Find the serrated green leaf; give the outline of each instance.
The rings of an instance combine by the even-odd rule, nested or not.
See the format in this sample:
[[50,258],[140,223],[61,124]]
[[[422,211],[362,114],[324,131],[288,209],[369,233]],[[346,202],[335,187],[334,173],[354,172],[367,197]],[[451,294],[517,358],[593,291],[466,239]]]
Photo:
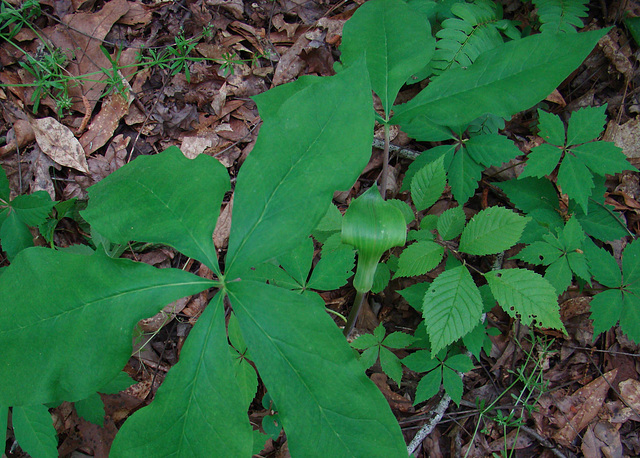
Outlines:
[[358,361],[362,365],[363,371],[368,369],[375,364],[378,358],[379,348],[376,344],[375,346],[367,348],[360,356]]
[[423,307],[423,303],[424,297],[430,287],[430,282],[422,282],[413,285],[401,290],[396,291],[407,301],[409,305],[417,311],[421,312]]
[[578,249],[582,246],[585,236],[584,232],[576,217],[572,217],[567,222],[563,230],[559,235],[567,251],[572,251]]
[[327,211],[314,230],[314,231],[327,232],[336,232],[341,230],[342,220],[342,215],[337,207],[332,203],[330,203]]
[[[303,241],[320,222],[335,191],[348,189],[353,184],[368,161],[371,153],[371,140],[373,125],[373,111],[371,107],[371,95],[366,68],[362,62],[333,76],[314,79],[312,84],[289,83],[295,91],[275,111],[269,105],[273,98],[268,92],[255,97],[263,122],[257,142],[238,175],[235,191],[233,217],[226,264],[229,278],[239,278],[252,267],[288,251]],[[309,177],[323,175],[323,180],[310,180]]]
[[15,437],[22,450],[31,456],[41,458],[54,458],[58,457],[56,431],[53,425],[52,417],[45,405],[38,405],[14,406],[12,412],[12,421]]
[[102,427],[104,423],[104,419],[105,413],[104,404],[101,397],[96,393],[93,394],[84,399],[75,402],[74,406],[78,415],[91,423]]
[[383,345],[389,348],[399,349],[406,348],[414,342],[414,337],[409,334],[402,332],[393,332],[386,337],[383,342]]
[[550,174],[557,166],[561,158],[563,151],[562,149],[553,145],[545,143],[533,148],[527,157],[526,166],[518,178],[521,179],[528,177],[535,177],[540,178]]
[[522,260],[530,264],[537,265],[550,265],[561,257],[563,253],[561,251],[545,242],[539,241],[531,244],[522,249],[514,258]]
[[471,138],[465,142],[465,147],[473,160],[478,163],[486,167],[503,164],[522,154],[522,153],[512,141],[502,135],[496,134],[485,134],[476,136]]
[[624,282],[625,286],[640,281],[640,242],[636,239],[625,247],[622,261]]
[[216,273],[218,269],[216,251],[212,238],[224,193],[231,188],[227,171],[216,159],[206,155],[200,155],[193,160],[187,159],[177,147],[171,147],[161,153],[151,156],[140,156],[88,189],[90,199],[87,209],[80,213],[95,229],[112,242],[124,244],[132,240],[170,245],[187,256],[200,260]]
[[415,395],[414,406],[422,402],[429,400],[439,392],[442,381],[442,369],[438,368],[429,372],[421,379],[416,388],[416,393]]
[[465,204],[474,194],[482,175],[484,167],[473,160],[465,148],[461,148],[454,155],[447,169],[447,176],[448,182],[451,188],[456,201],[461,205]]
[[226,338],[223,295],[219,292],[197,321],[182,349],[180,360],[169,372],[151,404],[137,411],[124,422],[112,446],[110,456],[117,457],[135,457],[160,455],[181,457],[210,456],[248,456],[251,451],[251,428],[246,413],[248,405],[235,380],[231,356]]
[[463,388],[464,390],[463,383],[460,376],[453,370],[447,367],[443,367],[442,376],[442,381],[445,391],[458,406],[462,400]]
[[402,253],[399,258],[399,266],[393,278],[405,277],[422,275],[435,268],[442,260],[444,253],[444,248],[440,245],[431,241],[421,241],[408,246]]
[[[302,296],[268,285],[247,281],[228,283],[229,297],[260,375],[276,404],[293,455],[304,455],[322,442],[322,456],[369,456],[379,454],[386,456],[406,456],[406,447],[396,420],[380,392],[366,376],[340,331],[324,311],[323,302],[319,296]],[[350,401],[344,404],[341,393],[350,392]]]
[[513,40],[492,50],[482,53],[474,63],[466,69],[458,68],[445,71],[408,103],[395,108],[396,114],[391,122],[402,125],[421,116],[432,122],[444,125],[465,125],[484,113],[490,112],[498,116],[507,118],[536,104],[554,90],[584,60],[608,28],[580,34],[537,34],[518,40]]
[[[112,259],[98,253],[88,256],[36,247],[23,250],[0,277],[0,297],[13,306],[0,308],[0,365],[13,376],[0,378],[0,405],[20,405],[82,399],[96,392],[119,373],[131,355],[132,330],[137,322],[158,312],[165,305],[184,296],[196,294],[216,284],[177,269],[157,269],[148,265],[124,259]],[[33,376],[34,367],[38,367],[38,378]]]
[[444,211],[438,218],[437,223],[437,230],[443,240],[451,240],[460,235],[464,227],[466,220],[466,216],[462,206],[457,206]]
[[364,350],[374,346],[378,346],[379,340],[371,334],[362,334],[352,341],[350,344],[352,347],[358,350]]
[[591,312],[590,317],[593,321],[594,331],[595,336],[607,331],[617,324],[621,316],[623,308],[623,294],[621,290],[610,289],[602,292],[593,297],[590,303]]
[[376,268],[372,285],[371,290],[372,293],[377,294],[383,291],[388,285],[391,278],[391,271],[386,263],[379,263]]
[[487,338],[486,326],[483,322],[479,322],[477,326],[472,329],[469,333],[463,336],[462,340],[465,346],[477,360],[480,358],[480,354],[483,348],[484,343]]
[[382,323],[381,323],[374,329],[373,334],[375,338],[376,338],[378,343],[382,342],[384,339],[386,333],[386,329]]
[[[402,184],[401,191],[409,191],[413,178],[419,170],[443,156],[445,156],[445,163],[451,162],[449,158],[447,161],[446,157],[452,156],[455,149],[455,145],[440,145],[425,151],[424,151],[410,164],[405,173]],[[450,136],[449,139],[455,139],[455,137]]]
[[622,305],[622,310],[620,318],[620,327],[623,332],[636,343],[640,342],[640,289],[635,288],[633,291],[627,290],[623,296]]
[[379,356],[382,370],[386,374],[399,386],[401,385],[402,373],[402,365],[398,357],[385,347],[381,347]]
[[567,132],[567,146],[576,145],[588,142],[597,139],[602,132],[606,121],[606,104],[599,107],[584,107],[572,113],[568,123]]
[[330,251],[322,250],[322,256],[316,265],[313,271],[310,279],[306,286],[308,289],[325,290],[332,290],[337,289],[345,285],[347,281],[353,274],[353,269],[355,266],[355,254],[352,248],[345,246],[341,249]]
[[567,254],[567,258],[570,267],[574,274],[586,281],[589,282],[591,277],[588,267],[585,255],[576,251]]
[[495,184],[506,193],[510,201],[519,209],[528,214],[533,212],[542,208],[555,212],[558,207],[558,196],[552,183],[548,179],[528,178],[513,180]]
[[498,253],[508,249],[517,243],[521,235],[523,230],[529,219],[503,207],[494,206],[483,210],[468,222],[462,233],[460,241],[459,250],[466,253],[474,255],[486,255]]
[[554,288],[557,295],[563,294],[571,283],[573,276],[568,260],[566,256],[563,256],[547,267],[544,277]]
[[410,354],[402,360],[402,363],[410,369],[416,372],[427,372],[431,371],[440,365],[441,363],[438,359],[432,358],[429,351],[425,350],[419,350],[415,352]]
[[537,273],[523,269],[508,269],[488,272],[484,274],[493,294],[501,307],[513,318],[519,317],[524,325],[531,325],[535,318],[537,326],[564,330],[564,326],[560,318],[556,291],[552,285]]
[[459,355],[454,355],[448,358],[444,361],[444,365],[456,371],[463,373],[463,374],[470,371],[474,368],[474,365],[470,358],[465,354],[457,354]]
[[570,154],[566,154],[559,169],[558,174],[557,181],[563,192],[576,201],[581,207],[585,215],[588,211],[588,200],[595,186],[590,172],[586,165],[578,158]]
[[381,99],[385,112],[389,117],[391,108],[400,89],[411,75],[422,69],[430,60],[434,52],[435,40],[431,35],[430,24],[423,15],[417,13],[404,2],[397,0],[374,0],[359,7],[350,20],[346,23],[342,34],[341,59],[345,65],[350,65],[365,54],[372,88]]
[[620,288],[622,285],[622,276],[620,268],[615,259],[608,251],[598,247],[591,242],[584,245],[584,251],[591,272],[596,281],[610,288]]
[[35,227],[44,222],[48,216],[51,210],[57,202],[51,200],[51,198],[46,191],[37,191],[29,195],[23,195],[17,196],[11,203],[11,208],[15,210],[20,220],[25,224],[29,226]]
[[546,142],[556,146],[565,146],[565,127],[560,117],[544,111],[538,108],[539,124],[539,134]]
[[0,169],[0,209],[4,205],[9,203],[10,199],[10,188],[8,179],[4,170],[1,166]]
[[434,234],[429,230],[421,230],[417,231],[411,229],[407,235],[407,242],[412,241],[434,241]]
[[403,201],[398,199],[389,199],[386,201],[397,207],[402,213],[405,219],[407,225],[411,223],[415,218],[414,213],[410,205]]
[[443,163],[444,156],[441,157],[423,167],[416,173],[411,182],[411,193],[413,201],[417,211],[425,210],[436,202],[441,196],[446,184],[446,175]]
[[594,174],[604,176],[606,173],[612,175],[627,170],[638,170],[630,164],[621,149],[612,142],[597,141],[588,143],[573,147],[570,151],[579,159],[583,161]]
[[586,233],[591,236],[604,241],[611,241],[619,239],[627,235],[626,224],[616,217],[613,211],[613,207],[609,205],[603,205],[589,200],[589,211],[586,215],[580,208],[576,208],[575,215]]
[[420,229],[423,230],[430,231],[437,228],[437,222],[439,218],[437,215],[425,215],[420,222]]
[[482,314],[482,300],[479,292],[469,272],[465,266],[460,266],[443,272],[434,280],[424,298],[423,314],[432,346],[432,354],[436,354],[448,345],[465,335],[475,327]]

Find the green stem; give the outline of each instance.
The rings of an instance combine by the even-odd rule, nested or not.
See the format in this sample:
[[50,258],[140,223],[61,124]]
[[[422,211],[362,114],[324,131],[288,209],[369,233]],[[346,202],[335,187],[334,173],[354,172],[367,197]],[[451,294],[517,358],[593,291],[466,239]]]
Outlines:
[[354,327],[358,317],[361,308],[366,298],[367,292],[357,291],[357,293],[354,300],[354,304],[349,314],[343,333],[347,338]]

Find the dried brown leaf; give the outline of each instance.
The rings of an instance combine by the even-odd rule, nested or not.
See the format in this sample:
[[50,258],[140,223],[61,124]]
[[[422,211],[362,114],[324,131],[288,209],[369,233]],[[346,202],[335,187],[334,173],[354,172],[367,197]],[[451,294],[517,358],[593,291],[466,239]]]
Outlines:
[[85,173],[89,173],[89,171],[83,147],[73,134],[69,128],[63,125],[50,116],[45,118],[31,120],[31,125],[34,131],[36,141],[44,153],[57,163],[63,166],[70,167]]

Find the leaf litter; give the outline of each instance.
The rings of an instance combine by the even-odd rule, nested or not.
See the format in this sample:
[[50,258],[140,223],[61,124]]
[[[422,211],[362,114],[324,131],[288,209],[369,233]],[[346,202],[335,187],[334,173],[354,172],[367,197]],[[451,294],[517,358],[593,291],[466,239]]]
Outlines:
[[[353,13],[353,7],[337,1],[323,2],[292,0],[247,2],[200,0],[184,5],[113,0],[104,4],[89,2],[55,3],[37,29],[48,42],[65,53],[66,71],[71,78],[92,75],[69,86],[70,108],[62,118],[55,118],[58,107],[51,96],[45,96],[35,118],[33,110],[33,89],[13,86],[0,89],[0,103],[3,107],[0,132],[7,139],[0,149],[0,161],[7,172],[12,195],[46,190],[55,201],[87,196],[85,190],[139,155],[151,154],[176,144],[189,158],[204,154],[216,157],[234,177],[254,145],[261,124],[255,103],[249,97],[307,74],[332,75],[343,24]],[[533,342],[526,326],[515,324],[504,311],[493,309],[488,316],[502,333],[492,338],[491,351],[476,362],[476,369],[464,376],[465,391],[460,407],[451,406],[415,456],[484,456],[510,449],[520,456],[631,456],[640,454],[640,364],[640,349],[614,328],[595,341],[586,297],[575,283],[561,298],[561,313],[568,335],[542,330]],[[51,410],[60,441],[59,454],[105,456],[120,424],[135,410],[149,402],[171,366],[175,364],[188,331],[210,299],[203,293],[168,305],[160,314],[142,321],[139,347],[124,370],[137,382],[121,394],[101,394],[106,409],[102,428],[80,417],[69,402]],[[546,99],[557,115],[566,116],[578,107],[607,104],[608,123],[605,138],[623,148],[632,164],[638,165],[639,103],[636,53],[625,29],[606,36],[587,62]],[[111,63],[100,47],[105,46],[121,65],[128,65],[143,48],[161,50],[182,32],[185,37],[199,36],[206,24],[213,24],[212,35],[198,42],[194,52],[200,57],[217,60],[190,63],[190,76],[155,66],[141,70],[123,69],[117,78],[133,91],[125,99],[116,89],[105,93]],[[378,363],[367,372],[388,400],[409,441],[428,419],[439,398],[413,406],[419,375],[405,367],[401,387],[386,377]],[[479,418],[478,399],[490,404],[502,393],[496,412],[514,411],[513,398],[522,394],[522,386],[513,383],[519,370],[532,373],[540,369],[545,385],[520,430],[502,425],[497,415]],[[379,294],[367,308],[362,333],[370,332],[382,322],[389,332],[414,329],[421,319],[403,297],[394,292]],[[628,229],[640,234],[640,189],[636,173],[626,173],[607,180],[607,202],[624,215]],[[185,267],[212,279],[209,269],[181,258],[163,247],[151,246],[127,255],[152,265]],[[17,64],[21,54],[5,43],[0,44],[1,84],[33,83],[33,77]],[[515,116],[504,129],[515,137],[524,153],[540,143],[531,130],[530,113]],[[232,196],[226,196],[214,236],[215,246],[223,253],[228,243]],[[349,287],[321,294],[329,308],[342,314],[351,300]],[[56,231],[56,246],[76,245],[86,230],[67,219],[68,231]],[[26,30],[15,38],[29,53],[36,54],[44,45],[36,35]],[[285,436],[268,440],[261,456],[289,453]],[[380,169],[380,155],[377,149],[361,180],[374,181]],[[452,195],[447,191],[431,211],[438,215],[450,207]],[[255,401],[248,415],[256,425],[268,412]],[[401,172],[392,194],[396,194],[408,162],[398,156],[392,166]],[[486,195],[480,200],[471,200],[464,209],[476,213],[487,206]],[[505,10],[515,18],[527,13],[513,2],[506,2]],[[416,148],[402,132],[393,141],[398,147]],[[397,278],[398,290],[410,286],[411,279]],[[223,69],[224,58],[231,58],[233,71]],[[398,98],[410,98],[414,90],[409,86]],[[479,435],[470,435],[479,421],[483,423]],[[618,262],[623,248],[612,246]],[[393,351],[399,358],[408,355],[403,349]],[[489,194],[492,204],[504,198]],[[264,395],[264,387],[259,387],[256,400]]]

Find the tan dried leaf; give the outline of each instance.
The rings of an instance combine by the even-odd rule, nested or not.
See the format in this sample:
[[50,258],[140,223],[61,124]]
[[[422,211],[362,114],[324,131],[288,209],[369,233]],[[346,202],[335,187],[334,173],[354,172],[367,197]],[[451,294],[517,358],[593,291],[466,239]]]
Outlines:
[[72,168],[85,173],[89,172],[84,150],[69,128],[63,125],[50,116],[46,118],[31,120],[31,125],[35,133],[36,141],[44,153],[60,165]]

